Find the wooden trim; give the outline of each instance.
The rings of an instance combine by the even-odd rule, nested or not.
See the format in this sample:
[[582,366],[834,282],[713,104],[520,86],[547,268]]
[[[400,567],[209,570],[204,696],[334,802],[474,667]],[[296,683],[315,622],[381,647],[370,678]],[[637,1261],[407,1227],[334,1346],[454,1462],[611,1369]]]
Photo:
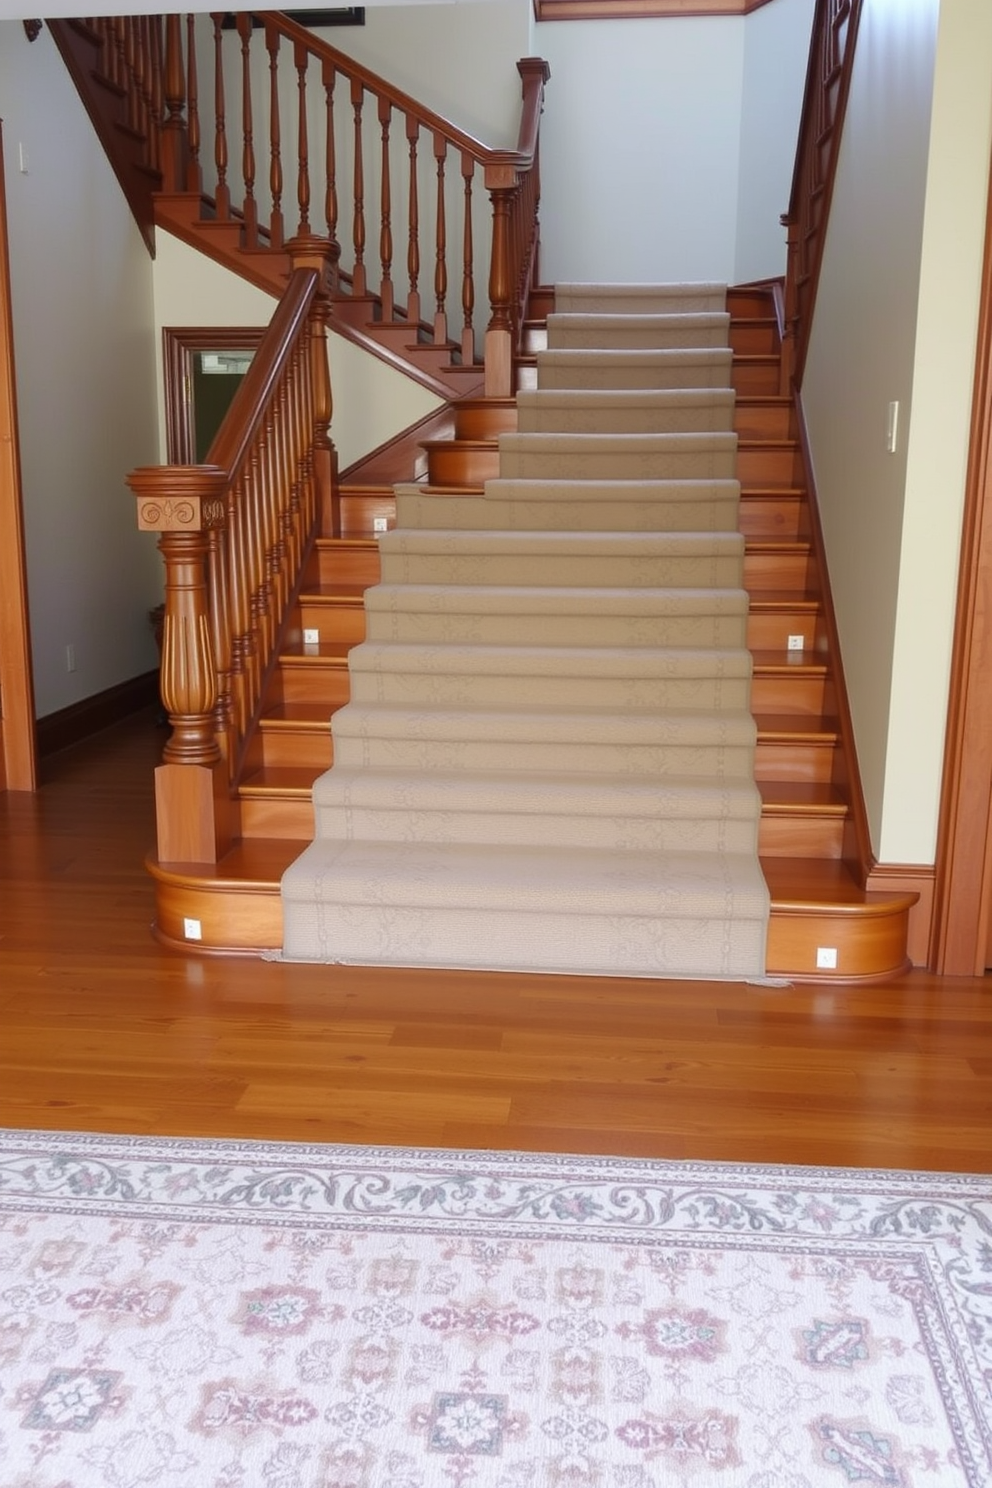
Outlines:
[[875,863],[857,757],[855,738],[844,673],[839,634],[829,577],[829,571],[808,432],[800,389],[793,387],[793,399],[807,494],[811,554],[816,564],[816,574],[840,739],[840,748],[835,751],[833,783],[844,793],[849,808],[845,826],[842,858],[858,882],[864,886]]
[[926,967],[928,959],[932,925],[935,879],[935,868],[931,865],[923,865],[876,863],[868,875],[866,887],[869,891],[889,894],[914,892],[920,896],[908,915],[907,951],[912,964],[917,967]]
[[535,18],[540,21],[641,19],[645,18],[717,16],[735,17],[747,15],[763,7],[770,0],[534,0]]
[[167,462],[171,464],[187,464],[195,462],[195,431],[192,400],[193,357],[199,352],[227,349],[238,350],[258,348],[266,327],[163,327],[163,344],[167,451]]
[[992,180],[990,176],[970,437],[943,776],[937,841],[935,900],[929,966],[944,975],[980,974],[985,968],[992,866],[989,841],[992,798],[992,688],[988,685],[992,647]]
[[38,783],[34,733],[34,709],[18,426],[2,133],[0,124],[0,789],[33,791]]
[[38,755],[46,757],[82,741],[159,701],[159,672],[154,670],[118,684],[39,719],[37,723]]

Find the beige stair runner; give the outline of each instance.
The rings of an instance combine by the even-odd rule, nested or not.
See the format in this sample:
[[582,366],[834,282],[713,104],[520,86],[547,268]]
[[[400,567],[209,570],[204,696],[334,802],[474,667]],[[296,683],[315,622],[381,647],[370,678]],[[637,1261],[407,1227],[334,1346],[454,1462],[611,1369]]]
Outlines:
[[314,785],[316,839],[283,876],[285,957],[312,961],[653,977],[750,978],[763,976],[769,900],[756,855],[760,802],[753,776],[756,730],[749,709],[751,664],[746,627],[725,290],[722,286],[558,286],[546,350],[538,356],[538,387],[518,398],[518,432],[500,436],[500,475],[479,495],[433,495],[414,484],[397,487],[397,528],[381,539],[382,582],[366,594],[367,640],[349,653],[351,700],[333,716],[334,765]]

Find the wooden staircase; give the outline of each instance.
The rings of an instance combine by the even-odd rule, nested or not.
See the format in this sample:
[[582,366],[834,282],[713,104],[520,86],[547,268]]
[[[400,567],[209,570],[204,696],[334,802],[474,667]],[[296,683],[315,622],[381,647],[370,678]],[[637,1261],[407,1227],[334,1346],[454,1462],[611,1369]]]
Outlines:
[[[793,399],[780,394],[780,331],[770,288],[731,292],[742,529],[746,537],[745,584],[750,594],[749,644],[754,658],[752,706],[759,729],[756,770],[763,803],[759,842],[762,864],[773,898],[767,968],[770,975],[828,982],[876,981],[905,970],[908,915],[916,895],[866,893],[858,870],[857,807],[823,576]],[[198,948],[251,953],[280,948],[282,941],[279,876],[312,836],[311,782],[333,762],[329,717],[348,697],[347,650],[364,637],[363,593],[380,573],[374,521],[393,521],[392,482],[419,477],[427,488],[474,491],[497,472],[497,434],[516,425],[513,399],[463,399],[396,447],[378,452],[341,479],[342,536],[317,539],[239,787],[240,840],[215,868],[151,861],[157,900],[157,931],[164,940],[189,947],[188,921],[196,924]],[[543,335],[539,318],[531,325],[528,345],[535,351]],[[540,313],[548,311],[547,293],[533,301]],[[526,357],[518,380],[532,380]]]

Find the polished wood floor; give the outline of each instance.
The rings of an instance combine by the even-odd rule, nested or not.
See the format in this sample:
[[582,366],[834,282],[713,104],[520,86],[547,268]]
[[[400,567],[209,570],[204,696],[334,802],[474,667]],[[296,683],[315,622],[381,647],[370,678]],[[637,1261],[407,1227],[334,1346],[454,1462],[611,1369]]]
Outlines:
[[43,1128],[916,1168],[992,1172],[992,982],[915,973],[892,985],[847,990],[322,967],[188,956],[159,947],[151,935],[152,892],[142,860],[153,839],[151,773],[165,736],[147,713],[49,761],[38,794],[0,794],[0,1125]]

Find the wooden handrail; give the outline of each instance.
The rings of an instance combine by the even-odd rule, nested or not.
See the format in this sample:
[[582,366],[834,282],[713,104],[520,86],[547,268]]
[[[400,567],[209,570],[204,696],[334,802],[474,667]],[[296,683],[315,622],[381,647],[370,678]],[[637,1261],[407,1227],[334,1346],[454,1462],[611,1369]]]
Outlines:
[[157,776],[158,852],[160,861],[217,861],[231,838],[228,804],[259,712],[265,685],[313,537],[318,530],[337,531],[334,454],[328,431],[332,410],[326,339],[333,256],[326,241],[299,236],[287,245],[295,270],[203,464],[142,467],[126,478],[137,500],[139,528],[157,532],[165,566],[165,608],[162,643],[161,693],[172,729]]
[[849,92],[862,0],[816,0],[797,151],[788,211],[781,219],[787,230],[787,263],[785,297],[785,337],[783,341],[783,392],[787,392],[790,384],[801,385],[810,334],[847,99]]

